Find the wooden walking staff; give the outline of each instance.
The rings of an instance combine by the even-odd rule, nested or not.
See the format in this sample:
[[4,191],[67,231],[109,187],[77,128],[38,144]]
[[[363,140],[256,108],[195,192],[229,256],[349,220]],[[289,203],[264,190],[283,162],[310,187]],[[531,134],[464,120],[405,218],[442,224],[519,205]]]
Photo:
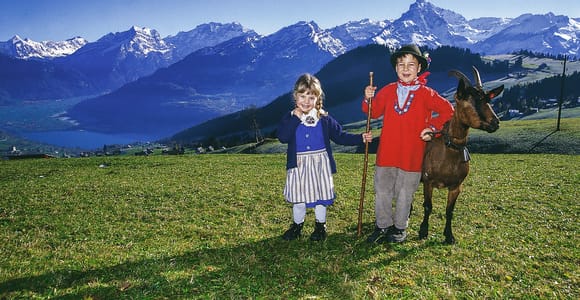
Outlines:
[[[357,234],[359,238],[362,233],[362,221],[363,205],[365,196],[366,184],[366,180],[368,165],[368,154],[369,142],[365,141],[365,148],[364,163],[362,180],[361,193],[359,204],[358,213],[358,221]],[[368,113],[366,126],[366,130],[367,134],[370,130],[370,126],[372,107],[372,98],[367,99],[368,103]],[[373,85],[373,72],[369,72],[370,84],[371,88]]]

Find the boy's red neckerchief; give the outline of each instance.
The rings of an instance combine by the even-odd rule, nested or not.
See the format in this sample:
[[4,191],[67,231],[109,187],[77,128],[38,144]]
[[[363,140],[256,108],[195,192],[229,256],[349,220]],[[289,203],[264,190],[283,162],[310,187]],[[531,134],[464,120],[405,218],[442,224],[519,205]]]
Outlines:
[[417,77],[416,79],[409,83],[402,82],[399,78],[398,83],[404,86],[411,86],[419,84],[422,85],[426,85],[427,81],[427,79],[426,77],[430,75],[430,72],[424,72],[424,73]]

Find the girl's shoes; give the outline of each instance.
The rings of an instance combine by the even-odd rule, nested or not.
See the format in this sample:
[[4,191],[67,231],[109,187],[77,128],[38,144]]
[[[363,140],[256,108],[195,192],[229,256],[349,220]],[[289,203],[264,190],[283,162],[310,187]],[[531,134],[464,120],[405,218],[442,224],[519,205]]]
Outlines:
[[298,224],[294,223],[293,223],[287,231],[283,234],[282,238],[289,241],[292,240],[294,240],[300,237],[303,226],[303,223]]
[[327,235],[326,228],[326,223],[321,223],[317,221],[316,221],[314,230],[310,237],[310,240],[313,241],[321,241],[325,240]]
[[[288,241],[294,240],[300,237],[303,226],[304,223],[297,224],[293,223],[287,231],[285,231],[281,238]],[[327,236],[326,227],[326,223],[315,222],[315,228],[313,232],[310,236],[310,241],[321,241],[325,240]]]

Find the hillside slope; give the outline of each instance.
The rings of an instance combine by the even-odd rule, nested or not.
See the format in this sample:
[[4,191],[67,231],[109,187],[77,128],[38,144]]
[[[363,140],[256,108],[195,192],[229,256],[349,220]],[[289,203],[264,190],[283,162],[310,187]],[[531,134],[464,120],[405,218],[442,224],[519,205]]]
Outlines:
[[[429,71],[428,84],[444,96],[451,100],[457,83],[456,79],[447,75],[448,70],[457,69],[472,77],[471,67],[475,66],[479,69],[485,88],[491,88],[504,84],[507,90],[511,87],[555,76],[561,71],[561,62],[554,59],[526,57],[515,55],[508,55],[492,57],[483,57],[468,50],[450,47],[441,47],[430,51],[433,58]],[[388,60],[390,53],[388,49],[377,45],[371,45],[350,51],[327,64],[316,75],[321,81],[326,94],[325,107],[342,125],[367,119],[360,109],[360,103],[364,86],[368,85],[370,71],[374,72],[374,84],[380,87],[395,80],[395,73]],[[273,137],[276,126],[282,114],[291,109],[293,105],[291,94],[287,93],[278,97],[268,105],[259,108],[255,107],[217,118],[180,132],[165,140],[180,143],[209,143],[230,146],[256,140],[257,136]],[[509,103],[508,99],[504,99],[500,96],[494,103],[497,113],[501,109],[509,110],[512,104],[502,106],[502,103]],[[574,62],[567,65],[568,72],[580,71],[580,62]],[[519,66],[513,62],[521,58]],[[553,94],[558,94],[560,90],[556,89]],[[515,71],[519,76],[512,76]]]

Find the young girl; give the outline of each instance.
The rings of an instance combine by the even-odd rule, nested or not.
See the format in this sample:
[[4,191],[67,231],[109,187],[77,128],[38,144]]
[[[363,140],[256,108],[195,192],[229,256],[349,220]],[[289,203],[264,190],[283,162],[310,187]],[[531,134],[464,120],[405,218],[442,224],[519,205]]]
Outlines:
[[294,86],[293,93],[295,108],[283,116],[277,131],[280,142],[288,144],[287,151],[287,176],[284,194],[286,201],[293,204],[293,222],[289,229],[281,237],[286,240],[293,240],[300,237],[305,217],[307,208],[314,208],[315,214],[315,229],[309,238],[314,241],[320,241],[326,239],[326,207],[334,203],[335,195],[332,174],[336,173],[336,165],[332,152],[330,141],[343,145],[356,145],[372,141],[372,133],[352,134],[345,132],[340,124],[323,110],[323,103],[324,95],[319,79],[309,74],[304,74],[299,77]]

